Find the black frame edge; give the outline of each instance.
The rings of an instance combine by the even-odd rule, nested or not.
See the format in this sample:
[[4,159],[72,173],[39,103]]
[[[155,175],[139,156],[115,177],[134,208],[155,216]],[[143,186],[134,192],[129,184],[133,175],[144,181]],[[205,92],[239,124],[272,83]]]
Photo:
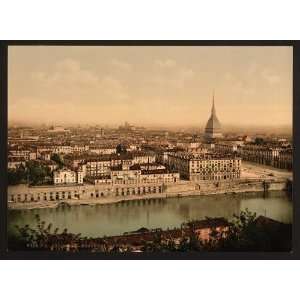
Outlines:
[[8,96],[7,92],[8,88],[7,73],[7,59],[8,55],[7,50],[8,48],[6,43],[0,41],[0,97],[1,109],[0,126],[1,130],[0,137],[0,214],[0,258],[7,250],[7,189],[7,134],[8,136],[7,127],[7,117],[8,119],[7,100]]
[[295,41],[293,49],[293,198],[293,230],[293,249],[292,251],[296,259],[300,259],[300,204],[299,200],[297,196],[300,192],[300,175],[299,177],[300,170],[298,166],[300,165],[300,117],[299,119],[300,113],[300,41]]
[[[262,259],[266,260],[277,259],[300,259],[300,204],[297,198],[300,182],[299,170],[295,167],[300,164],[300,135],[300,41],[282,41],[263,41],[259,40],[237,41],[222,40],[216,41],[189,41],[185,40],[169,41],[149,41],[144,40],[134,41],[130,40],[82,41],[56,41],[52,40],[36,41],[30,40],[26,41],[22,40],[16,41],[8,40],[6,41],[0,41],[0,94],[1,110],[0,154],[0,259],[77,259],[81,260],[106,259],[112,260],[127,259],[202,259]],[[294,180],[293,193],[293,250],[289,252],[218,252],[196,253],[165,253],[123,254],[79,253],[70,253],[36,252],[32,251],[24,252],[20,251],[12,252],[7,252],[7,147],[8,81],[8,46],[293,46],[293,140],[294,144],[293,171]]]

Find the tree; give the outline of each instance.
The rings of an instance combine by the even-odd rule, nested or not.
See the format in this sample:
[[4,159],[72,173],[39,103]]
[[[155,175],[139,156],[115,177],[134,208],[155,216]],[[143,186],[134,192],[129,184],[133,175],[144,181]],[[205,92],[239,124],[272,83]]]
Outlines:
[[255,137],[255,144],[259,145],[263,145],[264,143],[264,139],[262,138],[257,137],[256,139]]
[[51,176],[51,172],[48,166],[43,165],[41,164],[37,161],[28,161],[26,165],[27,169],[28,177],[30,184],[37,185],[37,184],[41,184],[45,182],[47,178]]
[[8,185],[14,185],[24,183],[26,182],[27,174],[25,167],[22,164],[15,169],[8,169]]
[[51,160],[52,160],[57,163],[59,168],[61,169],[64,165],[63,161],[60,155],[55,153],[53,155],[52,153]]
[[116,148],[116,153],[119,154],[123,154],[127,153],[127,150],[125,145],[123,144],[118,144]]
[[274,221],[270,219],[261,217],[257,218],[255,213],[251,213],[247,209],[238,215],[234,215],[234,219],[230,225],[228,230],[225,235],[221,236],[216,239],[212,239],[209,243],[205,245],[205,250],[212,251],[289,251],[291,248],[291,226]]
[[[134,243],[142,244],[144,252],[174,252],[179,251],[183,252],[194,251],[291,251],[292,231],[290,225],[281,223],[261,216],[257,218],[255,213],[251,213],[247,209],[238,215],[235,215],[232,222],[228,224],[228,228],[223,230],[212,229],[208,240],[200,240],[193,227],[193,223],[183,223],[181,227],[182,231],[181,239],[178,244],[177,238],[168,233],[169,230],[165,231],[154,232],[152,239],[143,239],[142,233],[139,240],[134,239]],[[94,239],[83,237],[78,234],[69,233],[67,228],[60,232],[58,228],[54,229],[52,224],[47,224],[36,214],[36,227],[30,228],[27,224],[23,227],[17,227],[18,236],[17,238],[9,236],[9,244],[10,248],[19,249],[26,249],[30,248],[50,250],[75,251],[82,249],[93,251],[119,252],[124,250],[131,251],[135,248],[129,237],[126,242],[121,242],[115,239],[112,240],[106,237]],[[99,248],[99,244],[103,245]]]

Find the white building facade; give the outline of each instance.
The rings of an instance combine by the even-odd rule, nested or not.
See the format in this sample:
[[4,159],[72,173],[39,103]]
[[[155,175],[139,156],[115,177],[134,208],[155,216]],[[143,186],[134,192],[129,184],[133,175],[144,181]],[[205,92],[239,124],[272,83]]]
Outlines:
[[65,168],[64,169],[58,170],[53,172],[53,176],[54,182],[55,185],[60,184],[77,184],[75,183],[82,184],[83,182],[83,172],[81,171],[76,172]]

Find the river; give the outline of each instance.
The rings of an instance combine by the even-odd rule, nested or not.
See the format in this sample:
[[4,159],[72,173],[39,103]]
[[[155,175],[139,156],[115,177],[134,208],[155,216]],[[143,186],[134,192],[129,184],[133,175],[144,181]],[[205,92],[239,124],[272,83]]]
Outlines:
[[58,227],[61,230],[67,228],[69,232],[82,234],[82,236],[97,237],[115,235],[121,234],[125,232],[136,230],[142,227],[150,228],[159,228],[166,229],[180,226],[181,223],[189,220],[202,219],[206,217],[224,217],[230,220],[233,215],[247,208],[258,215],[263,215],[285,223],[292,223],[293,214],[292,209],[292,202],[284,191],[271,191],[266,195],[259,193],[225,194],[176,198],[127,201],[119,203],[92,206],[82,205],[67,207],[49,208],[26,210],[8,210],[8,235],[16,233],[15,225],[23,226],[27,224],[35,228],[35,215],[39,214],[41,218],[47,224],[52,223],[54,228]]

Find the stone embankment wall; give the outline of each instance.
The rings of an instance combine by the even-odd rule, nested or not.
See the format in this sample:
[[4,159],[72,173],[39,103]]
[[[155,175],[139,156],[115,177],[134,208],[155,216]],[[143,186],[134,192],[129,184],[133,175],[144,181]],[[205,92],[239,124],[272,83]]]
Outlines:
[[[54,207],[62,202],[66,202],[71,205],[80,204],[100,204],[139,199],[174,197],[180,197],[198,195],[218,194],[227,193],[255,192],[273,190],[285,190],[287,184],[286,180],[275,180],[266,182],[258,179],[253,180],[239,179],[241,180],[210,182],[206,181],[196,182],[184,181],[174,184],[161,185],[157,186],[152,185],[136,186],[114,186],[86,185],[29,187],[25,185],[11,186],[8,189],[8,200],[10,208],[31,208]],[[118,188],[118,194],[116,191]]]
[[168,187],[165,192],[168,197],[177,196],[197,195],[206,194],[222,193],[255,192],[271,190],[282,190],[286,189],[286,180],[276,181],[265,181],[254,179],[256,180],[240,180],[228,181],[210,182],[204,181],[192,184],[188,183],[175,186],[177,187],[172,186]]
[[26,185],[8,186],[8,203],[24,203],[46,201],[55,201],[78,200],[100,199],[129,196],[133,195],[142,197],[142,195],[163,193],[163,185],[161,184],[122,185],[100,184],[92,185],[94,184],[84,184],[80,185],[65,185],[43,186],[30,186]]

